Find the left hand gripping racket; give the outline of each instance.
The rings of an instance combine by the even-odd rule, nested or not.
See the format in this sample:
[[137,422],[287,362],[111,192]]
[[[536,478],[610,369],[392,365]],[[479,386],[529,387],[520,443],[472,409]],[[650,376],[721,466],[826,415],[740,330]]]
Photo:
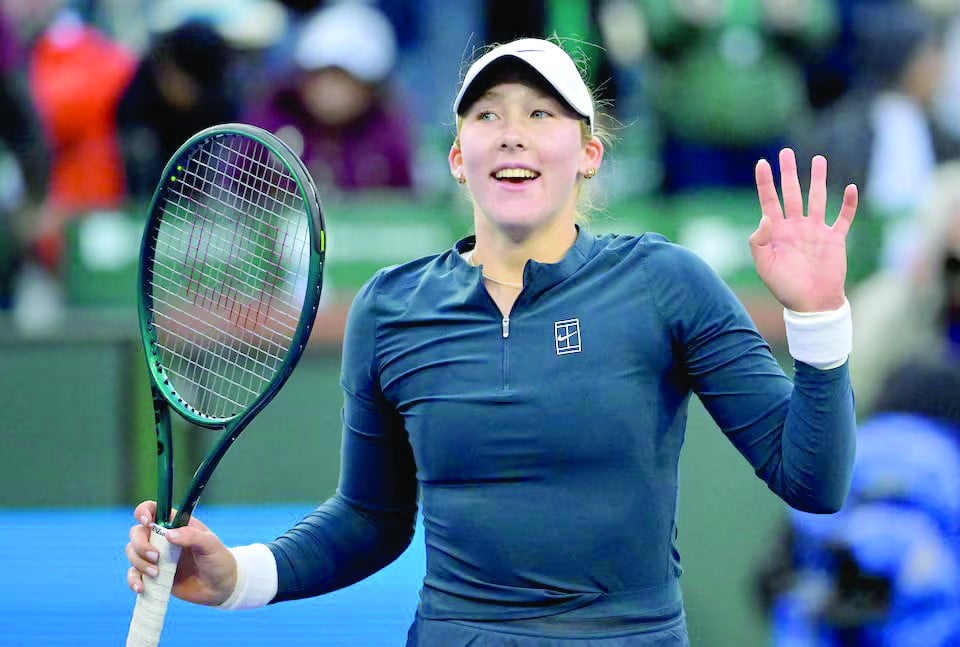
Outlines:
[[[144,578],[144,591],[138,596],[127,640],[128,647],[158,646],[180,551],[165,539],[165,530],[186,525],[215,467],[247,424],[270,401],[290,375],[308,340],[320,298],[326,236],[317,190],[301,160],[270,132],[244,124],[226,124],[201,131],[184,144],[168,163],[153,198],[142,243],[139,271],[139,319],[155,410],[158,458],[157,515],[150,541],[160,554],[158,578]],[[172,515],[173,452],[169,412],[171,408],[193,425],[222,431],[196,472],[177,511]]]

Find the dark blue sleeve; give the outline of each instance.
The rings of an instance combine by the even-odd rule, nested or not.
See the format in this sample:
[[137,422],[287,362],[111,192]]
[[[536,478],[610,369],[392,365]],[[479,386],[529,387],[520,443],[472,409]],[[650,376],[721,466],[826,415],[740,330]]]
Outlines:
[[840,509],[849,490],[855,447],[855,416],[847,364],[831,370],[821,370],[796,361],[794,382],[786,377],[742,305],[729,288],[700,258],[683,248],[665,243],[647,257],[649,279],[653,301],[671,332],[675,354],[682,362],[690,386],[721,429],[772,490],[793,508],[807,512],[832,513]]
[[416,470],[411,449],[399,414],[386,402],[380,389],[376,353],[376,277],[360,291],[352,304],[345,331],[341,378],[344,397],[340,479],[337,493],[289,531],[268,545],[276,560],[278,569],[278,593],[272,602],[318,595],[350,585],[381,569],[399,556],[410,543],[415,528],[417,491]]

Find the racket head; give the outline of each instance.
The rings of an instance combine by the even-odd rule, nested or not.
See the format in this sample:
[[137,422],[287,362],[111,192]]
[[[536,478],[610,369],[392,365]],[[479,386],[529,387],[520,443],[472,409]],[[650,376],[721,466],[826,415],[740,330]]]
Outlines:
[[281,140],[265,130],[245,124],[223,124],[198,132],[170,158],[152,199],[141,245],[138,306],[141,336],[153,389],[178,413],[193,424],[210,428],[236,426],[264,407],[287,379],[307,343],[319,303],[326,243],[324,221],[316,187],[301,160]]

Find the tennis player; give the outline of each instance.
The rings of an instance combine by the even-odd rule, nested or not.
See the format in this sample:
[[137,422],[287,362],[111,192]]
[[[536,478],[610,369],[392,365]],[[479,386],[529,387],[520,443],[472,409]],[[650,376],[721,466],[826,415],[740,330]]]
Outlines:
[[[596,236],[577,224],[578,194],[601,166],[604,153],[591,94],[570,57],[552,42],[525,38],[497,47],[478,59],[467,72],[454,104],[458,133],[449,153],[450,173],[472,196],[476,233],[441,253],[380,271],[357,293],[345,332],[341,380],[345,400],[340,483],[336,494],[291,530],[272,542],[228,549],[198,519],[166,536],[184,549],[173,594],[188,601],[235,610],[317,595],[360,581],[394,560],[409,545],[421,499],[427,548],[427,572],[406,645],[572,645],[615,646],[687,645],[676,538],[678,461],[691,392],[697,394],[724,433],[774,492],[796,509],[831,514],[842,506],[850,481],[855,426],[847,363],[851,340],[850,310],[844,292],[846,235],[857,207],[856,187],[848,186],[836,224],[824,223],[826,160],[815,157],[806,216],[792,150],[780,153],[782,210],[769,163],[761,160],[755,170],[763,218],[749,241],[758,273],[784,307],[790,351],[797,363],[793,383],[783,373],[733,292],[696,255],[654,234]],[[147,528],[155,505],[146,501],[134,511],[143,524],[131,528],[129,585],[137,591],[152,567]]]

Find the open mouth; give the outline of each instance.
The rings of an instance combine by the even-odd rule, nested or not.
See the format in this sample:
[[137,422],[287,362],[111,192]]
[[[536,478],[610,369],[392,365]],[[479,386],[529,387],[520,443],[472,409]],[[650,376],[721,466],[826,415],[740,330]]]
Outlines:
[[490,176],[499,182],[516,185],[520,185],[531,182],[540,177],[540,173],[529,169],[521,168],[505,168],[494,172]]

